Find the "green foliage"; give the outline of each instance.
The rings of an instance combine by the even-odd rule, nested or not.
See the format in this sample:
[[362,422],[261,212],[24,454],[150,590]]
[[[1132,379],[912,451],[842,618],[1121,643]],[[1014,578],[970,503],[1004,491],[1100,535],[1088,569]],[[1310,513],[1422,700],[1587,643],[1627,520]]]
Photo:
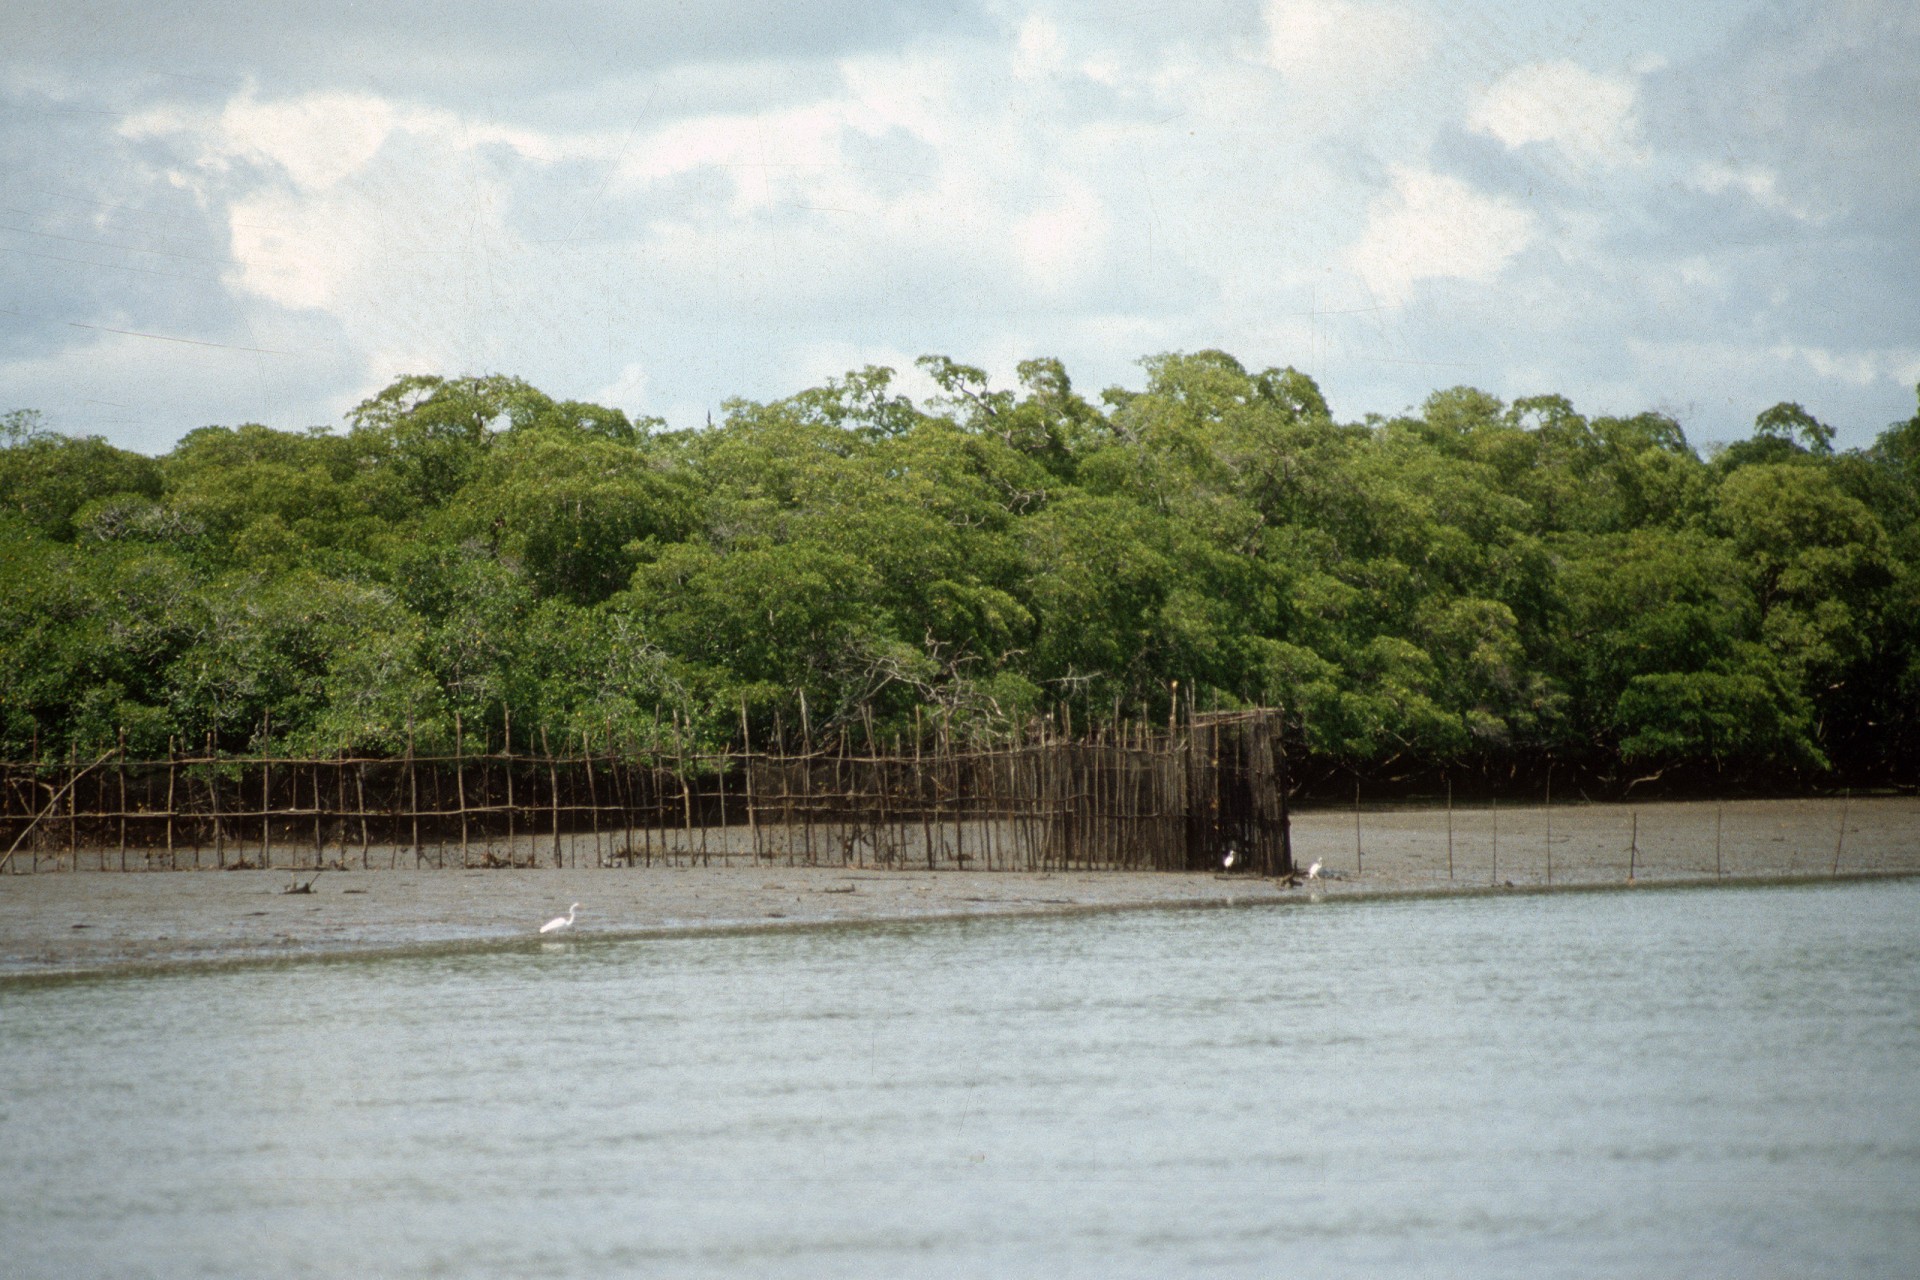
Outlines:
[[1753,437],[1703,460],[1668,416],[1585,417],[1558,395],[1504,401],[1469,387],[1435,391],[1415,414],[1341,424],[1307,375],[1204,351],[1148,358],[1145,388],[1084,399],[1057,360],[1023,361],[1014,388],[944,356],[919,362],[938,394],[917,406],[874,366],[770,403],[730,402],[722,424],[688,432],[545,394],[513,377],[405,377],[352,410],[344,433],[207,426],[157,460],[54,433],[24,410],[0,422],[0,750],[165,749],[168,739],[320,752],[428,750],[513,736],[665,748],[782,731],[992,735],[1065,705],[1079,725],[1115,713],[1164,718],[1175,686],[1203,706],[1282,703],[1315,759],[1353,769],[1515,768],[1545,754],[1605,774],[1635,769],[1782,778],[1830,769],[1889,778],[1920,752],[1920,417],[1891,426],[1870,449],[1834,453],[1832,430],[1790,402],[1760,414]]

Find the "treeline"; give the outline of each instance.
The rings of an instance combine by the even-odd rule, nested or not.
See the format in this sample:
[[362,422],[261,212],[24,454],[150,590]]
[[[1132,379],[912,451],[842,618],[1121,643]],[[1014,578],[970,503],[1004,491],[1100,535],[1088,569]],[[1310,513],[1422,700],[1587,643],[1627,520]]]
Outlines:
[[1913,783],[1920,761],[1920,417],[1888,427],[1868,449],[1834,452],[1832,430],[1791,403],[1762,413],[1751,438],[1703,457],[1664,414],[1587,418],[1558,395],[1505,402],[1466,387],[1434,393],[1415,415],[1337,423],[1310,377],[1206,352],[1149,358],[1146,389],[1082,397],[1055,360],[1022,363],[1017,391],[942,357],[921,361],[942,394],[915,405],[876,367],[772,403],[730,402],[723,423],[692,431],[546,395],[514,378],[407,377],[351,411],[344,431],[203,427],[160,458],[48,432],[25,410],[0,419],[0,756],[165,752],[173,744],[314,754],[444,749],[460,727],[468,744],[650,743],[666,737],[710,746],[779,734],[987,737],[1038,716],[1165,720],[1174,694],[1202,708],[1282,704],[1303,762],[1377,777],[1537,775],[1547,762],[1593,780]]

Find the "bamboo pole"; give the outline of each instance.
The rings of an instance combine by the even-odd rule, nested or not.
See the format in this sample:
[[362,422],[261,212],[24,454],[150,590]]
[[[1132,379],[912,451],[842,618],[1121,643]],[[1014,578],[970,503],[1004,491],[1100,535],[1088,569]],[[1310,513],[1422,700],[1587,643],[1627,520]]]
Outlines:
[[550,787],[550,807],[553,847],[553,864],[557,869],[563,865],[560,822],[560,800],[557,770],[551,751],[546,727],[542,725],[540,730],[542,751],[547,763]]
[[121,871],[127,870],[127,729],[120,729],[119,734],[119,763],[115,768],[115,773],[119,773],[119,796],[121,796],[121,814],[119,814],[119,846],[121,846]]
[[176,864],[175,853],[175,795],[177,766],[176,761],[176,745],[174,737],[170,735],[168,741],[168,765],[165,837],[169,869],[174,869]]
[[362,870],[370,870],[370,835],[368,826],[364,784],[365,765],[355,761],[353,769],[356,799],[356,810],[361,839],[362,853]]
[[584,759],[589,792],[589,801],[596,867],[605,865],[601,849],[599,811],[596,782],[594,773],[590,741],[582,729],[581,737],[582,753]]
[[782,822],[782,842],[785,848],[787,865],[791,867],[794,863],[792,788],[789,772],[790,759],[788,755],[782,714],[776,709],[775,718],[775,749],[778,753],[780,789],[779,794]]
[[[79,779],[92,772],[112,755],[110,750],[84,769],[70,775],[63,787],[52,796],[41,810],[19,832],[4,856],[0,856],[0,872],[5,870],[26,838],[43,819],[57,810],[62,799],[70,796]],[[30,861],[37,864],[37,854]]]
[[724,752],[716,758],[721,762],[716,771],[721,843],[722,849],[723,867],[731,867],[731,838],[727,812],[727,778],[731,770],[732,756],[730,752]]
[[923,734],[920,709],[916,704],[915,713],[915,749],[914,753],[917,807],[920,811],[922,830],[928,870],[933,871],[937,865],[932,829],[928,819],[927,807],[922,792],[925,786],[925,772],[922,766],[922,742]]
[[[73,866],[77,871],[79,844],[77,830],[77,784],[79,780],[76,747],[70,742],[67,770],[68,780],[65,788],[68,804],[68,837],[67,854]],[[59,863],[56,859],[55,870],[59,869]]]
[[[323,862],[324,833],[322,823],[322,807],[320,777],[320,764],[314,763],[308,765],[313,808],[314,865],[317,869]],[[291,801],[292,806],[297,810],[297,769],[294,777],[296,783]]]
[[210,763],[209,780],[210,801],[217,867],[225,869],[224,834],[220,820],[219,799],[219,773],[213,732],[208,731],[206,757]]
[[1549,761],[1546,783],[1545,797],[1546,851],[1546,883],[1550,886],[1552,882],[1552,843],[1551,820],[1551,794],[1552,762]]
[[[271,868],[271,812],[270,789],[271,761],[265,756],[260,757],[262,796],[261,810],[262,826],[262,869]],[[262,738],[263,746],[270,741],[270,717],[263,723],[264,729]]]
[[409,715],[407,733],[406,760],[409,790],[409,811],[411,819],[412,851],[417,869],[421,860],[421,849],[419,825],[419,807],[417,765],[415,759],[415,743],[413,721]]
[[881,843],[891,838],[886,766],[880,759],[882,752],[875,742],[873,720],[870,706],[862,704],[862,715],[869,761],[869,780],[873,784],[875,799],[875,814],[872,830],[872,841],[876,865],[889,861]]
[[1850,788],[1845,789],[1836,844],[1830,875],[1837,876],[1843,849],[1850,803]]
[[807,866],[819,865],[814,839],[814,820],[812,782],[813,766],[813,745],[811,740],[809,708],[804,689],[799,689],[799,700],[803,731],[802,748],[802,813]]
[[1356,775],[1354,794],[1354,820],[1356,863],[1356,876],[1363,874],[1363,851],[1361,827],[1361,787],[1359,779]]
[[692,801],[680,713],[676,710],[674,714],[674,742],[677,779],[680,785],[685,841],[684,845],[689,867],[694,859]]
[[747,818],[755,866],[764,861],[759,830],[754,779],[753,755],[747,706],[743,694],[740,700],[740,710],[742,737],[742,757],[745,779]]
[[461,865],[463,869],[469,866],[469,825],[465,781],[465,764],[463,726],[461,714],[457,710],[454,715],[455,743],[455,773],[456,795],[460,813],[461,846]]

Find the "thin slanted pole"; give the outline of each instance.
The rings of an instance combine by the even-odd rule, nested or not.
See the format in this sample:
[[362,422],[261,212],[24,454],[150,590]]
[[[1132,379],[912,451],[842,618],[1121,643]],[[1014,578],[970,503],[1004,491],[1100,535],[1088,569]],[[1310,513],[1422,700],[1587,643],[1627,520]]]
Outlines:
[[1363,874],[1363,852],[1361,826],[1361,783],[1356,775],[1354,794],[1354,820],[1356,863],[1356,875]]
[[[77,803],[78,795],[77,784],[79,780],[77,760],[77,748],[70,743],[67,769],[68,781],[66,785],[69,835],[67,850],[76,871],[78,867]],[[57,859],[55,869],[60,869]]]
[[1498,883],[1498,817],[1497,796],[1490,798],[1492,853],[1492,868],[1489,882]]
[[[264,753],[259,759],[261,764],[262,869],[271,867],[271,813],[270,794],[271,756]],[[269,734],[263,734],[263,750],[271,750],[264,745],[270,740]]]
[[461,834],[461,864],[463,868],[469,866],[469,827],[464,772],[464,744],[462,718],[456,710],[454,717],[455,739],[456,795],[460,810]]
[[213,732],[208,731],[206,755],[209,766],[209,791],[216,855],[216,864],[220,869],[225,869],[224,842],[224,832],[220,819],[219,796],[219,774]]
[[515,806],[513,776],[514,758],[512,752],[511,725],[511,708],[503,708],[503,754],[506,788],[507,822],[507,845],[509,865],[515,865]]
[[[314,864],[317,869],[324,862],[321,784],[320,774],[321,764],[316,760],[308,763],[313,809]],[[297,787],[293,802],[297,808]]]
[[550,806],[553,844],[553,865],[557,868],[563,865],[560,825],[559,791],[556,768],[547,731],[544,724],[541,728],[541,745],[548,767],[550,790]]
[[1290,782],[1288,758],[1285,740],[1286,732],[1286,718],[1283,706],[1280,716],[1280,727],[1277,739],[1279,775],[1278,779],[1280,834],[1280,851],[1281,855],[1279,874],[1291,876],[1295,869],[1291,837],[1290,802],[1289,796]]
[[[127,870],[127,729],[120,729],[119,734],[119,745],[121,745],[121,757],[115,769],[119,775],[119,794],[121,794],[121,814],[119,814],[119,829],[121,829],[121,871]],[[1839,862],[1839,854],[1834,854],[1834,862]]]
[[360,841],[362,848],[362,870],[370,869],[370,837],[364,788],[365,763],[356,759],[353,769],[356,797],[356,810],[360,832]]
[[1453,807],[1453,789],[1449,778],[1447,782],[1447,801],[1446,806],[1448,875],[1450,883],[1455,879],[1454,864],[1454,830]]
[[1723,870],[1721,837],[1722,833],[1722,820],[1724,804],[1716,803],[1715,826],[1716,878],[1722,878],[1724,874]]
[[916,704],[915,713],[915,743],[914,772],[916,783],[916,799],[919,803],[928,870],[934,870],[936,863],[932,829],[929,823],[926,805],[920,793],[925,784],[925,774],[922,764],[922,733],[920,709]]
[[1545,807],[1546,837],[1545,841],[1546,861],[1546,884],[1552,885],[1552,842],[1551,819],[1551,792],[1552,764],[1550,760],[1546,780]]
[[799,700],[803,734],[802,742],[803,760],[802,789],[802,814],[807,866],[819,865],[814,840],[813,771],[813,745],[811,739],[809,707],[804,689],[799,689]]
[[783,716],[776,709],[775,724],[775,746],[778,752],[778,775],[780,783],[779,797],[781,814],[782,840],[786,853],[786,865],[794,866],[794,824],[790,770],[791,759],[787,747]]
[[723,866],[731,866],[731,838],[727,812],[727,777],[732,754],[723,752],[717,759],[721,762],[716,770],[719,815],[720,837],[722,848]]
[[415,757],[415,744],[413,723],[409,716],[407,735],[406,759],[409,788],[409,811],[411,819],[412,851],[417,869],[421,859],[421,845],[419,823],[419,802],[417,768]]
[[748,825],[753,852],[753,858],[756,865],[762,861],[762,851],[757,819],[757,810],[754,783],[754,773],[749,721],[746,701],[743,695],[740,701],[742,740],[742,760],[745,773],[745,783]]
[[1632,830],[1630,848],[1630,860],[1628,880],[1631,884],[1636,879],[1637,860],[1637,810],[1632,812]]
[[600,819],[596,782],[594,773],[591,743],[585,731],[581,730],[582,751],[585,762],[589,793],[589,800],[596,867],[605,865],[601,850]]
[[[40,822],[56,812],[62,799],[70,799],[79,780],[95,770],[112,755],[111,751],[104,753],[84,769],[77,769],[77,759],[70,750],[70,757],[75,767],[70,769],[67,781],[25,825],[17,835],[4,855],[0,855],[0,873],[8,867],[21,845]],[[37,872],[38,851],[29,860],[31,868]],[[69,816],[73,815],[73,806],[69,804]]]
[[695,855],[693,834],[692,797],[682,725],[679,710],[673,712],[675,767],[680,785],[685,850],[688,866],[693,865]]
[[175,869],[175,815],[176,759],[176,745],[174,737],[170,735],[168,741],[168,777],[166,811],[166,848],[169,869]]
[[1837,876],[1844,844],[1850,799],[1850,787],[1844,791],[1843,804],[1832,867],[1830,874]]

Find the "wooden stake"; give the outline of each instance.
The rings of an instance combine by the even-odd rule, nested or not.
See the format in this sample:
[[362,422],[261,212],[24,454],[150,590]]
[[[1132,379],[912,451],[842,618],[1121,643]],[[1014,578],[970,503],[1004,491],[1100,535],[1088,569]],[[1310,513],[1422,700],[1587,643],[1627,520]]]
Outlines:
[[417,869],[421,860],[421,850],[419,826],[419,803],[413,720],[409,715],[407,731],[406,762],[409,787],[409,808],[412,826],[412,851]]
[[554,866],[559,869],[563,864],[560,823],[560,799],[556,765],[552,755],[546,727],[541,725],[541,750],[546,759],[550,789],[550,812],[553,848],[552,857]]
[[363,870],[370,870],[370,839],[364,790],[365,765],[357,760],[354,765],[354,776],[356,796],[356,805],[361,837]]
[[1546,833],[1546,884],[1552,885],[1552,845],[1551,822],[1551,792],[1552,762],[1549,760],[1546,782],[1545,809]]
[[1356,875],[1363,874],[1363,854],[1361,830],[1361,813],[1360,782],[1356,776],[1354,796],[1354,817],[1356,860]]
[[[69,838],[67,852],[76,871],[78,867],[77,806],[77,784],[79,780],[76,747],[70,742],[67,772],[68,779],[65,789],[67,794]],[[59,863],[56,858],[55,870],[59,870]]]
[[168,741],[168,777],[166,811],[166,846],[169,869],[173,869],[175,865],[175,812],[176,762],[176,745],[174,737],[170,735]]
[[[261,756],[262,788],[262,869],[271,867],[271,826],[270,777],[271,763],[269,757]],[[270,741],[270,716],[264,723],[262,739],[263,745]]]
[[503,707],[503,757],[506,787],[507,827],[507,856],[510,865],[517,865],[515,846],[516,829],[513,766],[514,761],[511,737],[511,709]]
[[210,767],[209,781],[210,801],[216,851],[216,863],[219,868],[224,869],[224,833],[220,822],[219,799],[219,775],[213,732],[209,731],[207,738],[207,749],[206,754]]
[[1843,804],[1832,867],[1830,875],[1837,876],[1843,848],[1850,802],[1850,787],[1844,791]]
[[126,783],[126,756],[125,733],[123,728],[118,731],[118,760],[116,768],[118,783],[119,810],[118,821],[118,837],[119,869],[124,873],[127,869],[126,824],[127,808]]
[[454,717],[455,739],[455,760],[457,800],[460,810],[461,834],[461,867],[466,868],[469,864],[469,828],[465,785],[463,725],[460,713],[456,711]]
[[761,842],[758,829],[752,751],[747,707],[743,694],[740,701],[743,757],[743,765],[746,775],[746,788],[748,823],[755,864],[762,862]]
[[[590,815],[596,867],[604,866],[604,859],[602,855],[600,833],[600,815],[590,742],[583,729],[581,735],[582,754],[585,764],[589,793]],[[579,862],[576,856],[576,867]]]

